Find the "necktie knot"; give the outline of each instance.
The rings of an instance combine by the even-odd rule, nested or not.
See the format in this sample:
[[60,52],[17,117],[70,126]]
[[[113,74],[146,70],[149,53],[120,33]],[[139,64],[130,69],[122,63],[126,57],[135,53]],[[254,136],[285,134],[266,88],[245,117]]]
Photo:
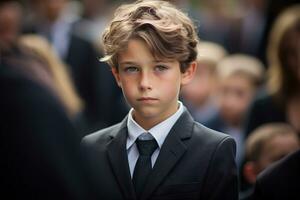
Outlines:
[[151,156],[156,149],[157,149],[158,145],[155,139],[147,140],[143,140],[137,139],[136,142],[137,147],[140,155],[143,156]]

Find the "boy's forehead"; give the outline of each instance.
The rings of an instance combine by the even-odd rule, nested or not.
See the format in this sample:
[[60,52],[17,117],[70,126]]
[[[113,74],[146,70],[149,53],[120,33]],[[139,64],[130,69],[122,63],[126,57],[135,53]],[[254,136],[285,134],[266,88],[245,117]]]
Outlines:
[[117,60],[119,65],[131,64],[135,64],[139,65],[146,64],[165,63],[180,63],[176,60],[173,60],[161,58],[156,58],[153,56],[149,56],[145,58],[145,57],[140,58],[138,57],[125,54],[119,54],[119,55]]
[[139,39],[130,39],[127,44],[123,49],[119,51],[117,58],[119,64],[133,62],[150,62],[154,63],[161,62],[173,62],[176,60],[172,59],[166,58],[160,55],[156,52],[152,51],[150,47],[143,40]]

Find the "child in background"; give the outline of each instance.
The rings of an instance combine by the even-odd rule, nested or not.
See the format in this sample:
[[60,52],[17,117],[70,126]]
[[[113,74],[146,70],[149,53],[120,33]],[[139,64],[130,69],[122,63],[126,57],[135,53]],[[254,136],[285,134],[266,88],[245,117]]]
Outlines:
[[214,97],[216,82],[215,72],[217,63],[227,54],[226,50],[221,46],[215,43],[204,41],[200,41],[197,47],[198,53],[196,62],[197,60],[198,67],[195,76],[191,82],[183,87],[181,92],[181,96],[183,101],[186,105],[190,111],[196,122],[204,123],[213,117],[217,112],[217,106],[216,101]]
[[257,175],[275,161],[279,160],[289,154],[296,151],[300,146],[298,139],[297,133],[290,125],[283,123],[269,123],[259,127],[253,131],[247,139],[245,153],[246,151],[246,162],[243,167],[243,175],[245,179],[250,186],[248,190],[242,193],[240,196],[243,200],[246,200],[253,190],[253,186],[256,180]]
[[218,86],[217,93],[219,108],[219,112],[211,119],[205,125],[212,129],[227,133],[235,139],[237,144],[237,155],[236,159],[239,166],[242,162],[244,142],[243,125],[245,115],[262,79],[263,75],[263,70],[264,68],[261,62],[255,58],[250,56],[239,54],[227,56],[217,64],[217,72]]

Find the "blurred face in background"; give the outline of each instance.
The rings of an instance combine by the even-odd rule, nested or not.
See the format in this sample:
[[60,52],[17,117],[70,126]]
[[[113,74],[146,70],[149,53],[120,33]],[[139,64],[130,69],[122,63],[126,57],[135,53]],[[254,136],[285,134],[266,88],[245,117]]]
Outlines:
[[246,179],[250,184],[254,184],[256,180],[257,175],[273,163],[281,159],[289,154],[298,150],[300,146],[299,141],[297,135],[293,132],[287,132],[284,134],[279,134],[264,142],[261,152],[257,160],[253,161],[248,161],[244,166],[243,172]]
[[266,0],[244,0],[244,5],[248,7],[251,6],[249,7],[254,7],[256,9],[260,10],[264,10],[266,6],[267,2]]
[[267,142],[266,143],[262,151],[260,158],[257,162],[257,166],[259,170],[260,171],[261,171],[267,167],[272,163],[278,160],[279,160],[290,153],[295,152],[299,147],[299,142],[296,134],[288,134],[284,135],[278,135]]
[[232,126],[240,126],[254,95],[255,91],[254,85],[248,75],[240,73],[237,73],[220,80],[218,88],[218,94],[220,110],[220,114],[225,121]]
[[20,23],[22,11],[20,6],[16,3],[8,2],[10,3],[5,3],[0,6],[0,49],[3,50],[11,48],[11,46],[15,43],[20,30]]
[[184,99],[187,103],[192,105],[195,106],[201,106],[205,104],[214,91],[215,87],[215,78],[213,70],[211,68],[208,63],[204,63],[198,62],[198,66],[197,71],[192,81],[188,84],[183,87],[182,88],[181,94]]
[[108,10],[107,4],[107,0],[82,0],[82,2],[84,9],[84,13],[85,17],[90,18],[92,18],[103,15],[106,11],[107,8]]
[[66,2],[69,0],[35,0],[36,6],[40,14],[45,17],[48,21],[52,22],[56,20],[60,15],[66,4]]

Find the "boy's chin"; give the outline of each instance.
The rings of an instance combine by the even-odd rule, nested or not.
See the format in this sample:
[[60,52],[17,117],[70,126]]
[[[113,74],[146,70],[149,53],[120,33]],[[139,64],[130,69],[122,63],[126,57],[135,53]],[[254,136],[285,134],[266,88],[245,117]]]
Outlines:
[[154,118],[158,116],[160,115],[152,108],[153,109],[149,108],[145,109],[146,108],[142,109],[136,109],[134,108],[133,116],[136,116],[140,118],[149,119]]

